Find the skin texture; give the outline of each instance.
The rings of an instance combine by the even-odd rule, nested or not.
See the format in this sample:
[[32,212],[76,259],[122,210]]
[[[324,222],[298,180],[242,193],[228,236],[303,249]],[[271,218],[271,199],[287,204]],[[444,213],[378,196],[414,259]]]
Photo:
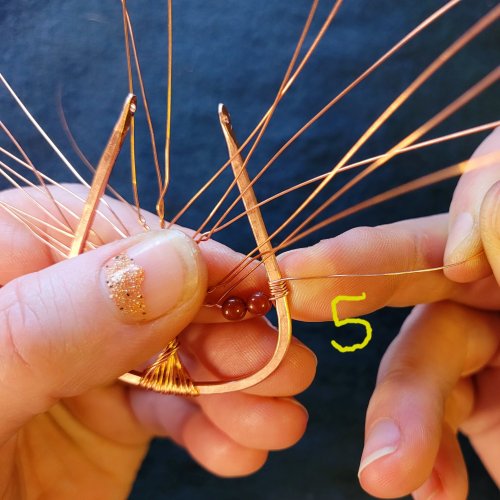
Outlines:
[[[140,322],[118,311],[101,279],[102,268],[110,258],[160,235],[152,233],[110,243],[76,258],[63,262],[12,218],[3,212],[0,216],[0,325],[0,404],[3,410],[0,419],[0,497],[8,499],[43,498],[121,499],[127,496],[153,436],[165,436],[182,446],[202,465],[215,474],[223,476],[242,476],[256,471],[265,463],[269,452],[293,445],[304,434],[308,412],[291,397],[307,388],[314,376],[316,360],[311,351],[297,341],[293,342],[282,366],[266,381],[244,392],[211,397],[187,398],[161,395],[131,388],[115,381],[119,375],[147,360],[177,335],[184,347],[186,363],[194,377],[232,378],[256,371],[273,354],[275,329],[263,318],[251,318],[236,325],[227,323],[212,310],[205,314],[199,312],[207,286],[214,284],[242,257],[227,248],[212,242],[208,243],[199,251],[189,238],[179,232],[175,240],[190,263],[183,282],[173,276],[168,288],[153,280],[159,269],[145,269],[149,292],[145,294],[146,306],[154,300],[154,310]],[[166,289],[184,289],[184,297],[169,311],[158,310]],[[1,199],[25,209],[26,199],[19,192],[1,192]],[[115,208],[132,230],[138,231],[134,216],[119,203]],[[105,223],[96,229],[104,243],[116,238]],[[242,294],[259,285],[260,276],[255,276],[251,282],[236,291]]]
[[[415,499],[465,499],[467,495],[467,472],[457,439],[457,431],[467,436],[495,482],[500,486],[500,401],[498,390],[500,379],[500,223],[500,165],[497,159],[489,167],[464,174],[455,191],[449,214],[405,221],[375,228],[357,228],[333,239],[323,241],[307,249],[292,251],[281,256],[280,264],[285,275],[308,276],[341,273],[375,273],[428,268],[442,265],[443,254],[448,267],[446,271],[380,278],[344,278],[293,283],[292,302],[295,316],[310,321],[329,320],[329,304],[320,300],[334,287],[354,296],[366,291],[367,301],[344,304],[340,311],[342,317],[357,317],[385,306],[417,305],[405,322],[399,334],[384,355],[366,417],[365,449],[361,460],[360,485],[370,494],[383,498],[393,498],[412,493]],[[496,129],[479,147],[474,156],[500,150],[500,129]],[[466,222],[464,230],[456,224],[457,217],[464,212],[472,214],[473,225]]]

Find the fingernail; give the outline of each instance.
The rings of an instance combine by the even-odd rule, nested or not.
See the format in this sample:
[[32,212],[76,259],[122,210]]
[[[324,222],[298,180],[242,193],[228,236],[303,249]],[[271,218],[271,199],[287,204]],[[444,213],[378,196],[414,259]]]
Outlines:
[[468,250],[468,246],[472,245],[474,234],[474,219],[471,213],[467,212],[461,212],[456,218],[450,230],[446,247],[446,255],[448,258],[454,254],[457,250]]
[[399,445],[401,435],[399,427],[390,419],[379,419],[373,426],[369,432],[364,448],[358,473],[358,478],[364,469],[377,460],[391,454],[396,451]]
[[132,321],[149,321],[164,315],[192,294],[196,288],[199,278],[197,247],[186,235],[176,230],[165,230],[161,231],[153,231],[139,238],[139,242],[108,261],[104,266],[103,275],[108,294],[121,315]]

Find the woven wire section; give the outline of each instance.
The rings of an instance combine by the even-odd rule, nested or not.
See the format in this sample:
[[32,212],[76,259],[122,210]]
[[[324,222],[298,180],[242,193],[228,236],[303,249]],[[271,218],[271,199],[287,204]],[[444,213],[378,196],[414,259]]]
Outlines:
[[187,395],[194,396],[199,394],[198,390],[194,385],[187,370],[184,368],[178,354],[178,350],[180,346],[178,341],[174,338],[160,354],[153,364],[147,370],[141,379],[140,386],[147,389],[166,394],[177,395]]
[[274,301],[288,295],[289,291],[287,284],[284,280],[277,280],[273,281],[269,281],[270,300]]

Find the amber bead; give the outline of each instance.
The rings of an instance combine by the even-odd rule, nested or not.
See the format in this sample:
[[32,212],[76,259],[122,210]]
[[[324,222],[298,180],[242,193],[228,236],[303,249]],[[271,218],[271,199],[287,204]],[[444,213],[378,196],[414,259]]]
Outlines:
[[264,292],[258,291],[251,295],[247,302],[247,309],[251,314],[261,316],[267,314],[270,310],[272,306],[268,296]]
[[221,308],[223,316],[227,319],[232,321],[236,321],[241,319],[246,315],[247,307],[245,301],[238,297],[230,297],[224,301]]

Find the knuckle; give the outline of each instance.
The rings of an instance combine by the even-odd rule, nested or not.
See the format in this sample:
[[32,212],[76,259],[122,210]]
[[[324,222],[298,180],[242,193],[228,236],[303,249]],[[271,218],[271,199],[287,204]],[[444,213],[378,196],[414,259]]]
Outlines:
[[0,338],[2,357],[6,362],[1,364],[10,368],[18,366],[31,369],[30,356],[25,351],[25,342],[27,335],[31,334],[36,335],[39,330],[39,325],[38,316],[28,301],[24,298],[21,284],[16,280],[8,284],[2,291],[2,297],[0,301]]
[[2,356],[10,367],[21,367],[35,373],[39,364],[44,358],[42,346],[48,341],[47,333],[44,328],[44,320],[48,313],[43,296],[43,290],[39,279],[35,272],[29,279],[29,288],[23,278],[12,281],[2,289],[0,301],[0,340]]

